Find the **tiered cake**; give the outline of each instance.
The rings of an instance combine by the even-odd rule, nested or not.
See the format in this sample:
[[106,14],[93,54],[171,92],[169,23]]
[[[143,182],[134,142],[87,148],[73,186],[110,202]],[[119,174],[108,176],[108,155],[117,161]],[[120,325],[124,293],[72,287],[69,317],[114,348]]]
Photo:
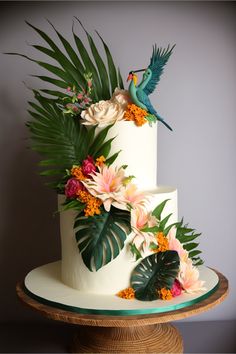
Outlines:
[[[58,284],[67,289],[80,294],[120,296],[119,303],[126,299],[135,298],[142,301],[150,301],[160,299],[170,299],[181,294],[202,291],[203,285],[196,266],[202,263],[195,240],[199,235],[182,221],[178,222],[177,207],[177,188],[157,185],[157,123],[163,128],[172,129],[164,119],[160,117],[149,97],[159,82],[165,66],[171,56],[174,46],[163,49],[154,45],[148,67],[144,69],[130,71],[128,76],[129,88],[125,91],[120,71],[116,67],[108,47],[99,35],[107,61],[104,62],[91,36],[85,31],[91,51],[90,55],[81,39],[73,32],[75,43],[74,47],[57,31],[63,50],[43,31],[29,24],[47,43],[46,47],[34,45],[35,49],[50,57],[50,63],[32,60],[54,75],[38,77],[54,87],[33,91],[36,100],[29,102],[32,119],[28,124],[34,149],[43,156],[41,163],[42,175],[50,177],[50,185],[57,191],[60,214],[62,262],[51,266],[57,271],[61,263],[61,278],[53,277]],[[39,269],[42,284],[46,275]],[[51,64],[51,57],[57,62],[57,66]],[[143,72],[143,76],[138,79],[137,72]]]
[[[157,125],[151,127],[147,124],[141,127],[126,121],[121,121],[114,124],[109,133],[108,138],[116,136],[113,142],[111,153],[121,150],[119,155],[114,164],[118,166],[127,165],[127,174],[135,176],[134,182],[141,189],[148,192],[150,196],[148,207],[151,212],[159,203],[169,199],[163,212],[163,217],[172,214],[168,222],[170,224],[178,221],[177,210],[177,191],[175,187],[161,186],[157,187],[156,179],[157,173]],[[62,281],[67,285],[81,291],[101,294],[116,294],[117,292],[130,286],[130,280],[132,272],[139,261],[136,262],[130,250],[129,244],[134,236],[127,235],[125,246],[119,256],[106,265],[95,272],[91,272],[85,265],[77,247],[75,233],[73,226],[76,212],[72,211],[65,211],[60,214],[61,237],[62,251]],[[60,204],[64,197],[59,197]]]

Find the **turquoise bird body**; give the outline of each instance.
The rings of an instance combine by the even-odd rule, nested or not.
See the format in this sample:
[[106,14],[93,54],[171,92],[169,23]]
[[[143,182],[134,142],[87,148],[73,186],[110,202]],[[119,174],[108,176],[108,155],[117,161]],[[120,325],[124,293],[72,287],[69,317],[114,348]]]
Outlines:
[[[153,106],[148,96],[154,91],[156,87],[160,80],[160,77],[167,62],[171,54],[174,47],[170,48],[169,46],[165,49],[157,48],[156,45],[153,47],[153,51],[150,63],[147,69],[136,70],[130,72],[127,81],[131,80],[129,87],[129,92],[133,102],[135,104],[141,108],[146,110],[150,114],[146,117],[150,122],[154,122],[157,120],[163,123],[168,129],[172,130],[172,129],[157,112]],[[137,77],[135,73],[140,71],[144,71],[143,77],[141,82],[137,87]]]

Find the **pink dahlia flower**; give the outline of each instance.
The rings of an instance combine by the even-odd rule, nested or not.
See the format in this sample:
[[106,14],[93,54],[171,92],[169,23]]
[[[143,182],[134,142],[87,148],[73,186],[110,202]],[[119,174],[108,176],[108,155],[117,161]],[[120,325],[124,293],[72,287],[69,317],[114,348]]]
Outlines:
[[182,288],[180,282],[176,279],[173,284],[172,288],[171,289],[171,293],[173,297],[175,297],[181,295],[182,291]]
[[80,181],[75,178],[70,178],[67,182],[65,186],[65,194],[67,198],[72,198],[76,197],[78,192],[85,189],[84,188],[83,184]]
[[90,174],[95,172],[96,170],[95,162],[94,161],[92,157],[90,156],[88,156],[84,161],[83,159],[82,166],[82,171],[83,173],[86,177],[90,177]]

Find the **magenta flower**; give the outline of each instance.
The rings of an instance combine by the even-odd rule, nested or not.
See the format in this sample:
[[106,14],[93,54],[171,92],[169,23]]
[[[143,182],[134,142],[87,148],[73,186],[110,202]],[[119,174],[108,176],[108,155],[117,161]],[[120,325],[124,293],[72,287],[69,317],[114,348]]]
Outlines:
[[80,181],[75,178],[70,178],[67,182],[65,186],[65,194],[67,198],[72,198],[77,197],[77,193],[80,191],[85,189],[83,185]]
[[82,170],[83,174],[87,177],[89,177],[90,174],[96,171],[96,168],[95,163],[92,157],[90,156],[89,156],[84,160],[83,161],[82,166]]
[[182,289],[180,282],[176,279],[173,284],[173,285],[171,289],[171,293],[173,297],[175,297],[181,295]]

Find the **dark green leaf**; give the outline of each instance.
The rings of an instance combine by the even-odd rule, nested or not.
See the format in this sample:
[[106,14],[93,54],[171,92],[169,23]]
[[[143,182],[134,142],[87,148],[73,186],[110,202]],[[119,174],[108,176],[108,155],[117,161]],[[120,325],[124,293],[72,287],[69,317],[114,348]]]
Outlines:
[[85,208],[85,204],[82,203],[76,199],[77,200],[66,200],[62,205],[62,211],[65,211],[71,209],[81,212]]
[[179,257],[177,251],[167,251],[153,254],[143,259],[136,267],[132,273],[131,278],[131,285],[135,291],[135,297],[139,300],[146,301],[150,301],[158,299],[158,294],[157,290],[163,288],[171,289],[174,281],[178,274],[179,268]]
[[192,258],[196,256],[197,255],[201,254],[202,252],[200,250],[197,250],[189,252],[189,257]]
[[159,227],[158,226],[155,226],[151,227],[146,227],[140,230],[143,232],[146,232],[155,233],[159,231]]
[[190,251],[196,248],[199,244],[197,243],[186,243],[188,244],[184,244],[183,247],[185,249],[188,251]]
[[131,232],[130,219],[130,212],[124,211],[111,207],[110,212],[103,210],[100,215],[95,215],[92,217],[77,216],[75,220],[75,225],[74,225],[77,243],[83,259],[84,263],[90,271],[97,270],[118,256],[119,253],[124,246],[127,235]]
[[97,157],[104,156],[106,159],[109,154],[111,149],[111,144],[114,139],[115,138],[112,138],[103,143],[99,150],[94,154],[94,158],[99,158]]
[[121,76],[120,69],[118,69],[118,86],[122,89],[124,89],[123,81]]
[[101,82],[103,99],[110,99],[111,95],[111,93],[109,87],[109,78],[107,72],[106,67],[96,47],[92,37],[90,35],[86,30],[79,19],[77,18],[76,18],[79,22],[81,26],[84,30],[87,36],[89,44],[90,44],[91,51],[93,55],[95,62],[96,63]]
[[161,215],[164,208],[166,204],[169,199],[168,199],[164,201],[157,206],[152,213],[152,215],[153,215],[159,220],[161,219]]
[[162,231],[163,232],[165,228],[168,221],[172,214],[170,214],[163,219],[161,221],[159,225],[159,231]]
[[108,166],[112,164],[116,159],[121,151],[121,150],[111,156],[106,160],[106,163]]
[[63,81],[49,77],[45,76],[33,75],[30,76],[38,78],[41,80],[45,82],[47,82],[52,84],[63,89],[67,89],[69,83],[67,83],[64,81]]
[[[83,74],[85,71],[85,69],[82,64],[77,54],[72,47],[68,41],[59,33],[51,22],[49,22],[50,24],[53,28],[57,34],[61,41],[65,49],[71,60],[79,72]],[[82,82],[85,83],[85,81],[84,76]]]
[[75,34],[74,29],[73,31],[74,39],[79,52],[82,59],[87,72],[91,72],[92,73],[92,77],[94,81],[94,86],[95,100],[99,101],[100,100],[102,99],[102,90],[100,81],[96,68],[91,59],[83,43],[79,37]]
[[89,153],[91,156],[95,156],[98,151],[101,147],[104,141],[105,140],[109,130],[112,126],[113,125],[110,125],[100,131],[96,136],[93,143],[89,148]]
[[136,244],[130,243],[130,250],[135,257],[136,262],[137,260],[142,258],[142,255],[141,254],[135,245]]
[[116,68],[114,64],[112,56],[108,47],[98,32],[96,30],[96,32],[101,40],[102,42],[106,53],[107,59],[108,64],[109,72],[111,87],[111,92],[113,93],[116,87],[118,87],[118,81],[117,77]]

